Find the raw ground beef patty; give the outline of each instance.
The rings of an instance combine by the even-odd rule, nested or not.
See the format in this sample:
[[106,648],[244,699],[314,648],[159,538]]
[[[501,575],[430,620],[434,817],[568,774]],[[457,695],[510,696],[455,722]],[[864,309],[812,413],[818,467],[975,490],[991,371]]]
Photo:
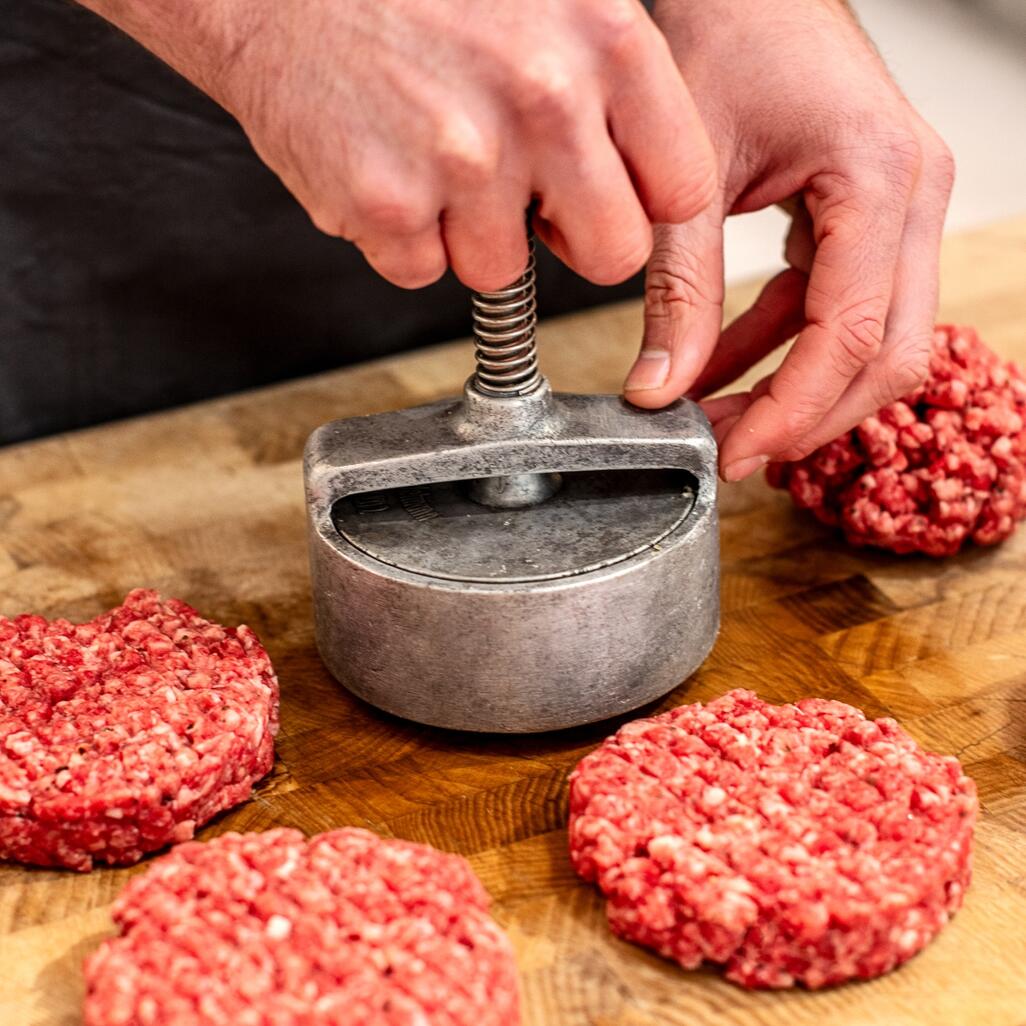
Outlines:
[[278,719],[278,684],[266,652],[248,627],[225,628],[201,618],[191,607],[175,599],[164,602],[152,590],[130,592],[123,605],[83,625],[31,615],[0,619],[0,858],[89,871],[94,863],[127,864],[174,841],[189,840],[199,824],[249,796],[254,782],[271,770]]
[[823,986],[883,974],[924,948],[959,907],[970,878],[970,851],[976,807],[975,789],[954,758],[924,753],[892,719],[868,720],[858,710],[838,702],[810,698],[793,705],[771,706],[748,691],[734,691],[712,702],[682,706],[658,717],[631,722],[582,760],[570,779],[570,854],[577,872],[606,894],[609,921],[616,934],[649,947],[691,969],[705,960],[725,964],[727,978],[749,987]]
[[105,942],[86,962],[85,1026],[516,1026],[519,1019],[516,969],[509,941],[488,914],[489,897],[465,860],[410,841],[385,840],[365,830],[340,829],[309,838],[292,829],[275,829],[264,833],[228,834],[207,843],[193,842],[179,846],[129,883],[115,902],[113,913],[122,935]]
[[1016,365],[1003,361],[980,340],[973,328],[942,326],[935,331],[928,381],[911,394],[885,408],[849,432],[798,462],[769,465],[766,476],[772,485],[788,490],[797,507],[810,510],[823,522],[841,527],[849,543],[871,545],[901,553],[917,551],[936,557],[952,555],[968,540],[988,546],[1007,538],[1026,514],[1026,379]]

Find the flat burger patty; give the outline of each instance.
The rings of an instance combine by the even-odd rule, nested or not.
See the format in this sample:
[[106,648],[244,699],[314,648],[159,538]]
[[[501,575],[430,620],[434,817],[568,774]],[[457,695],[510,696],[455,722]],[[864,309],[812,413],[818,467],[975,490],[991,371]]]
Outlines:
[[254,782],[271,770],[278,719],[278,685],[268,655],[248,627],[225,628],[203,619],[187,603],[161,600],[152,590],[130,592],[123,605],[82,625],[30,615],[0,619],[0,857],[36,864],[90,870],[94,863],[129,864],[171,842],[191,839],[197,825],[249,796]]
[[193,842],[179,846],[125,886],[112,911],[122,935],[105,942],[86,962],[85,1026],[460,1026],[514,1026],[519,1020],[516,969],[509,941],[488,914],[489,897],[464,859],[410,842],[383,839],[364,830],[340,829],[309,838],[292,829],[275,829],[264,833],[228,834],[207,843]]
[[954,758],[925,753],[892,719],[867,720],[861,712],[840,702],[813,699],[775,707],[740,689],[707,704],[684,705],[660,716],[631,722],[582,760],[570,779],[570,849],[576,871],[606,894],[612,930],[692,969],[705,960],[725,964],[727,978],[749,987],[823,986],[884,973],[921,951],[959,907],[970,878],[971,839],[977,805],[974,785]]

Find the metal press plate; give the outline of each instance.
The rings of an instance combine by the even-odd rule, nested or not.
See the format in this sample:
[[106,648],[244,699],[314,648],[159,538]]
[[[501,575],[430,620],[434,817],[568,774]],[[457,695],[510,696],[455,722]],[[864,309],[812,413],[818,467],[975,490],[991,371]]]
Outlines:
[[352,495],[336,501],[331,514],[336,530],[345,540],[383,563],[430,577],[472,583],[515,583],[550,580],[593,571],[627,559],[656,546],[686,519],[695,501],[694,478],[680,470],[609,470],[564,473],[561,491],[541,505],[523,510],[490,509],[468,499],[466,482],[448,482]]

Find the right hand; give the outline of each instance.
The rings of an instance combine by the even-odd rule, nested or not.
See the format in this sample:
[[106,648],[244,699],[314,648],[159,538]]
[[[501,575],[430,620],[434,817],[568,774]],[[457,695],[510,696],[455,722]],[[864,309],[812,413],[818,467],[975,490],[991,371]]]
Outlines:
[[413,288],[435,281],[450,264],[463,283],[480,290],[497,290],[520,276],[527,259],[524,211],[537,198],[536,230],[544,242],[575,271],[600,285],[622,281],[643,267],[652,247],[652,222],[685,222],[709,204],[716,186],[714,154],[668,45],[636,0],[523,0],[516,4],[460,0],[193,0],[197,16],[170,27],[165,17],[147,27],[140,0],[84,0],[87,5],[112,18],[223,104],[241,123],[259,155],[280,177],[322,231],[354,241],[377,272],[398,285]]

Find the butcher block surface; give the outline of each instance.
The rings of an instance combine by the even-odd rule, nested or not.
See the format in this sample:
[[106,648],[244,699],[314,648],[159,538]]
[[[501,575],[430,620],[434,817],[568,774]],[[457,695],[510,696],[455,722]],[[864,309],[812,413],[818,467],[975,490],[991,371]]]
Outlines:
[[[573,876],[566,855],[566,776],[578,759],[615,728],[615,722],[544,736],[476,737],[414,726],[375,712],[344,693],[324,671],[314,650],[305,545],[300,455],[306,435],[322,421],[423,403],[457,393],[472,364],[469,343],[460,342],[176,411],[0,450],[0,615],[25,611],[86,620],[142,585],[183,599],[222,624],[247,623],[261,635],[276,665],[283,694],[276,767],[248,803],[203,828],[199,837],[288,825],[311,833],[349,824],[466,854],[495,898],[494,913],[513,937],[522,977],[525,1026],[907,1026],[1021,1026],[1026,1023],[1026,528],[997,550],[972,549],[946,562],[853,550],[759,479],[721,488],[723,621],[720,639],[704,668],[649,712],[747,687],[776,702],[813,695],[850,701],[872,715],[893,715],[926,747],[958,756],[978,784],[982,808],[973,881],[964,907],[936,942],[903,968],[879,980],[820,992],[744,992],[710,969],[690,973],[609,935],[599,894]],[[139,868],[78,874],[0,865],[0,1025],[75,1026],[81,1022],[81,959],[112,932],[108,907],[121,886]],[[974,324],[997,351],[1026,363],[1026,218],[946,241],[941,318]],[[637,345],[641,304],[627,303],[544,323],[540,333],[543,366],[558,390],[616,392]],[[757,290],[754,285],[729,292],[728,316],[745,307]]]

